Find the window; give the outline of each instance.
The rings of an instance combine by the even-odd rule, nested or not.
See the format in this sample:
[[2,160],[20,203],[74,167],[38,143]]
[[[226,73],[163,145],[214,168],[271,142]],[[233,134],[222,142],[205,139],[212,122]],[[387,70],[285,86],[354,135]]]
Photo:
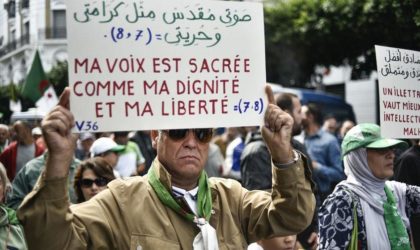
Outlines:
[[25,35],[30,33],[30,22],[28,21],[24,23],[22,33],[24,37]]
[[22,45],[25,44],[29,44],[30,36],[30,22],[28,21],[24,23],[22,33],[21,41]]
[[31,1],[27,0],[22,0],[21,4],[22,2],[22,8],[29,8],[29,2]]
[[10,42],[14,42],[15,43],[17,38],[16,37],[16,30],[12,30],[11,32],[11,36],[9,38]]
[[15,1],[13,0],[12,0],[7,4],[5,4],[5,8],[7,11],[9,19],[10,18],[14,18],[16,13]]
[[52,23],[53,29],[53,38],[66,38],[66,15],[65,10],[53,10],[53,25]]

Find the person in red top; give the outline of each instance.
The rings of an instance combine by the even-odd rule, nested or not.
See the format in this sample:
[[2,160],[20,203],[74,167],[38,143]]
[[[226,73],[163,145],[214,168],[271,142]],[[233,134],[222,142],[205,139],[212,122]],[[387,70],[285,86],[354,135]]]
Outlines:
[[35,143],[31,133],[31,129],[28,123],[20,120],[18,120],[13,124],[13,128],[16,134],[16,141],[12,142],[0,155],[0,162],[6,167],[7,171],[8,178],[12,181],[19,170],[30,160],[40,155],[44,152],[45,148],[40,146]]
[[4,124],[0,124],[0,153],[7,147],[10,141],[10,137],[9,128],[8,126]]

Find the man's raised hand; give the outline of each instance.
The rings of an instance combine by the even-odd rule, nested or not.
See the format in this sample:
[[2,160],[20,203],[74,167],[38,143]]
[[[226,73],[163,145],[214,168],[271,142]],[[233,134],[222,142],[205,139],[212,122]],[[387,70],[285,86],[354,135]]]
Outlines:
[[275,104],[274,95],[270,86],[266,84],[266,88],[265,88],[268,100],[268,105],[264,117],[264,124],[261,128],[262,135],[264,139],[271,154],[273,162],[280,163],[285,163],[289,162],[293,159],[293,155],[291,143],[292,130],[293,126],[293,119],[290,115]]
[[46,179],[55,178],[59,178],[67,176],[70,165],[73,159],[77,136],[76,136],[71,133],[71,129],[74,125],[74,118],[69,109],[69,105],[70,91],[67,87],[63,92],[56,107],[53,108],[46,116],[43,120],[41,125],[44,139],[48,149],[48,155],[46,167]]

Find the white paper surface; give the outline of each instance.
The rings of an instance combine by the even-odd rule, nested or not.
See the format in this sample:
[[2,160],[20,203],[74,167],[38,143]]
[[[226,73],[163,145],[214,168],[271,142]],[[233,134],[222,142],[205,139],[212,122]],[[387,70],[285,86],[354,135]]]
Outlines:
[[420,138],[420,52],[395,48],[379,46],[375,46],[379,85],[379,99],[381,130],[381,134],[386,137],[397,138]]
[[183,128],[220,127],[261,125],[264,111],[267,105],[264,91],[265,79],[265,63],[263,9],[261,3],[216,1],[148,0],[138,1],[128,0],[126,1],[67,1],[68,46],[69,54],[69,85],[71,89],[71,109],[76,119],[76,132],[86,132]]

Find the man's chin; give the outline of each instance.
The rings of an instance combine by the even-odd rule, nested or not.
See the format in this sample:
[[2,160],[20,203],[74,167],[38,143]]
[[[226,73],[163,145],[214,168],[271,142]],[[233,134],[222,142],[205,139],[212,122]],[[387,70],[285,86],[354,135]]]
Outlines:
[[200,167],[199,165],[195,164],[187,164],[182,167],[182,171],[187,174],[190,173],[194,175],[197,175],[201,173],[201,170],[205,167]]

